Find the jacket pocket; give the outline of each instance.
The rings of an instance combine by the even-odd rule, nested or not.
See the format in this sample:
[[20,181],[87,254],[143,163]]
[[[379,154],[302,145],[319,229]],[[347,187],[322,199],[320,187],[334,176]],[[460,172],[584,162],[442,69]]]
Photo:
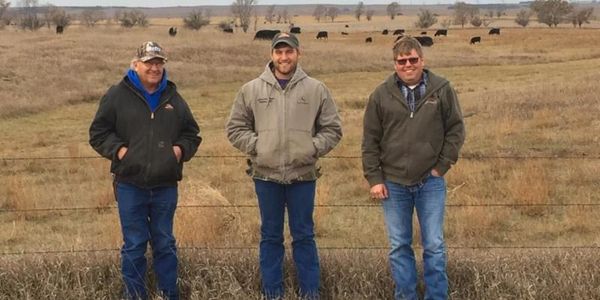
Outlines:
[[290,165],[294,167],[299,167],[303,166],[312,165],[316,163],[317,159],[317,150],[315,144],[314,146],[313,138],[310,131],[298,130],[290,130],[288,134],[289,134],[289,157]]
[[409,157],[410,158],[409,162],[408,173],[409,178],[417,180],[421,178],[434,166],[437,161],[438,155],[434,150],[430,143],[426,142],[417,142],[412,145]]
[[279,145],[278,131],[276,130],[267,130],[259,131],[258,134],[256,144],[256,156],[255,161],[258,166],[274,169],[278,168],[281,164],[281,156],[282,154],[280,150]]
[[167,147],[159,148],[154,157],[152,171],[152,181],[161,182],[166,182],[177,181],[181,179],[181,167],[177,160],[170,143]]
[[137,175],[141,173],[142,167],[136,159],[137,150],[132,147],[129,147],[126,153],[121,160],[115,160],[114,165],[113,173],[122,177],[132,177]]

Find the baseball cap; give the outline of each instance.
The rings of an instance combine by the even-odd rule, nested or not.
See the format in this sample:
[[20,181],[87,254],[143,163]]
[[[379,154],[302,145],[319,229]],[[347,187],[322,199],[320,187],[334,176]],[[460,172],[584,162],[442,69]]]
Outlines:
[[142,44],[137,50],[137,56],[143,63],[154,58],[161,58],[166,62],[167,58],[163,48],[157,43],[152,41],[147,41]]
[[281,43],[284,43],[288,45],[293,48],[298,48],[299,46],[299,42],[296,36],[290,33],[284,32],[282,32],[275,35],[272,41],[272,48],[275,48],[275,46]]

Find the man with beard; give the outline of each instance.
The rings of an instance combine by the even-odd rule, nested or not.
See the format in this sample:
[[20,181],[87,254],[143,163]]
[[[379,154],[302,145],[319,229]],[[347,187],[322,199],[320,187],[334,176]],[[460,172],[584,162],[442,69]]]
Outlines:
[[320,273],[319,260],[315,241],[313,216],[316,180],[321,175],[316,165],[318,158],[332,150],[342,137],[341,123],[337,108],[327,87],[321,82],[310,77],[303,71],[298,62],[300,56],[299,41],[294,35],[287,33],[278,33],[271,43],[271,60],[259,77],[243,85],[236,97],[226,126],[228,138],[232,145],[249,156],[249,169],[247,173],[253,178],[261,216],[260,265],[263,293],[267,299],[284,298],[283,278],[284,244],[283,226],[286,206],[292,239],[293,255],[299,283],[299,296],[304,299],[317,299],[319,295]]

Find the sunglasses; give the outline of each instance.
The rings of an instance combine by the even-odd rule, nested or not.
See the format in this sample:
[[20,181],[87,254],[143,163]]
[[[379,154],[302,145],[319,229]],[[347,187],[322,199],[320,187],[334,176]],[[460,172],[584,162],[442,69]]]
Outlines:
[[399,65],[406,65],[407,62],[410,62],[411,65],[414,65],[418,63],[420,59],[420,57],[410,57],[408,58],[404,58],[395,60],[395,62]]

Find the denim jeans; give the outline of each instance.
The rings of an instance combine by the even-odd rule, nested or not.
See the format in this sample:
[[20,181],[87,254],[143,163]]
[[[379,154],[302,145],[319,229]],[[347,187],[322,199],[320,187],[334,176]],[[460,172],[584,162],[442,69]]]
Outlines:
[[173,232],[173,221],[177,203],[177,187],[162,187],[150,189],[143,189],[130,184],[122,183],[116,183],[116,193],[119,215],[124,242],[121,252],[121,260],[122,274],[125,285],[125,298],[130,299],[147,299],[146,278],[147,261],[145,255],[148,242],[151,244],[153,257],[153,266],[158,282],[159,291],[169,300],[178,299],[178,292],[176,284],[177,278],[177,261],[176,244]]
[[260,268],[263,293],[267,299],[283,298],[284,294],[283,276],[284,246],[284,217],[286,206],[288,214],[290,232],[292,237],[292,253],[297,272],[300,295],[302,299],[317,299],[320,281],[320,268],[318,254],[314,237],[314,224],[313,217],[316,182],[312,181],[297,182],[290,184],[282,184],[254,179],[259,206],[261,221],[261,237],[259,251]]
[[443,231],[446,191],[446,185],[444,177],[435,177],[430,175],[425,181],[414,186],[406,186],[386,181],[385,184],[389,193],[389,198],[383,201],[383,207],[386,226],[391,248],[389,255],[392,275],[396,285],[395,294],[395,299],[418,299],[416,291],[417,281],[417,275],[414,251],[412,247],[413,235],[413,211],[415,207],[420,228],[423,250],[425,293],[425,299],[448,299],[448,280],[446,270],[447,259]]

